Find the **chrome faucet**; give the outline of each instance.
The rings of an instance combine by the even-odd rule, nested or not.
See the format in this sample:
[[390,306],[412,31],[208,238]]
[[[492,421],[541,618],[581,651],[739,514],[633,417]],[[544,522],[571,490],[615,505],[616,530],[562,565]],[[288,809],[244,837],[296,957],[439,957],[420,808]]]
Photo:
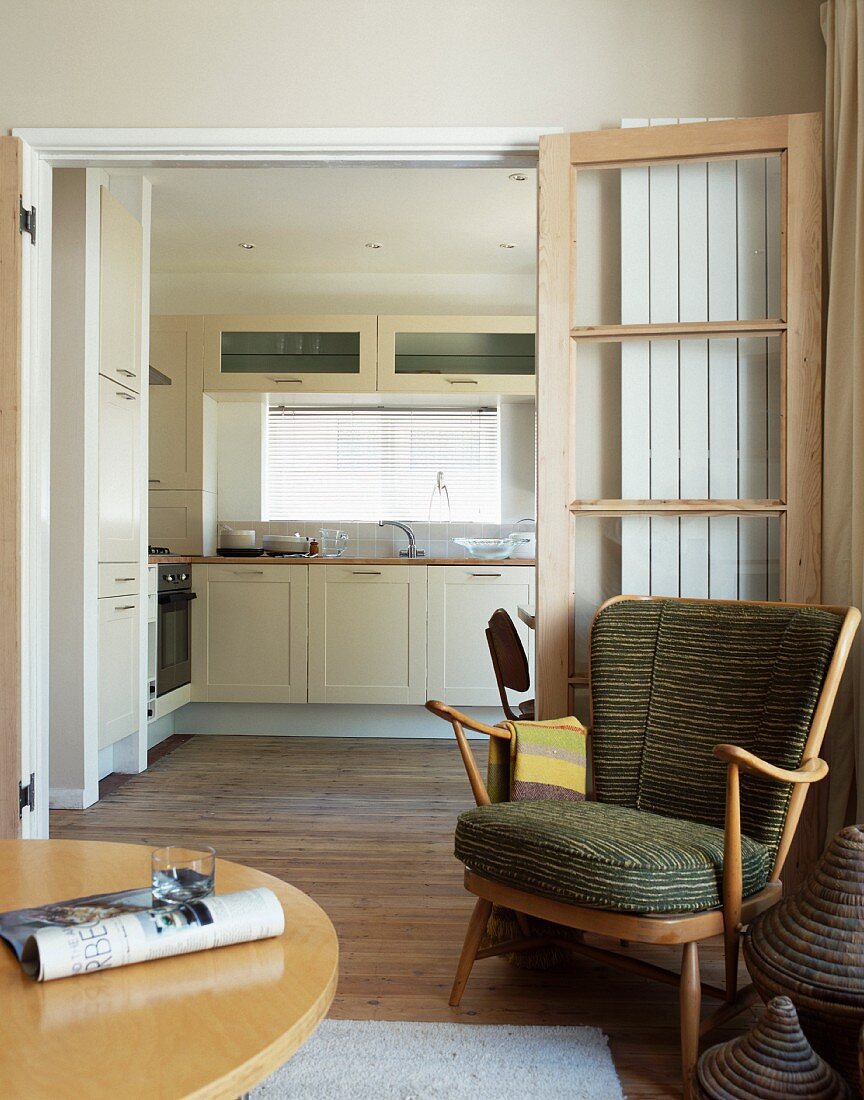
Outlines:
[[414,533],[411,527],[398,521],[386,520],[380,520],[377,525],[381,527],[387,525],[391,525],[400,529],[406,534],[408,541],[408,549],[399,551],[399,556],[414,559],[412,558],[425,557],[425,551],[418,550]]

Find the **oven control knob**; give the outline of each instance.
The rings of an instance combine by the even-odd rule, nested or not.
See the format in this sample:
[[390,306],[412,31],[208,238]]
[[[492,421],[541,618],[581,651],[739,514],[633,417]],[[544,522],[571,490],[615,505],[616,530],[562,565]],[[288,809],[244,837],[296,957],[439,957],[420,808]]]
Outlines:
[[180,574],[179,575],[178,579],[181,581],[185,581],[190,579],[190,574],[185,572]]
[[165,575],[165,580],[170,583],[175,583],[178,578],[176,574],[170,573]]

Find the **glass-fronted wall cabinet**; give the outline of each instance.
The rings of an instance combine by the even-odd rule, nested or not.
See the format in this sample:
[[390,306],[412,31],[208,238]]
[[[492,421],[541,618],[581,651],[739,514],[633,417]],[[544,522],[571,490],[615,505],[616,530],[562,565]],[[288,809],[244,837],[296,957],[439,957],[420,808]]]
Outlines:
[[533,394],[535,390],[535,317],[470,316],[378,316],[378,390],[396,392]]
[[205,319],[204,388],[211,391],[285,392],[374,392],[376,388],[376,317],[367,315],[208,315]]

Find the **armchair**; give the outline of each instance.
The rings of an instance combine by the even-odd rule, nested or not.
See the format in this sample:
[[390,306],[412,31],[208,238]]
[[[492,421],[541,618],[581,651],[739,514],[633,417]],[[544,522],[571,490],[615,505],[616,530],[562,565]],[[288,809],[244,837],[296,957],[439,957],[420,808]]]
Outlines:
[[[478,898],[468,928],[449,1003],[458,1005],[475,960],[551,944],[678,987],[684,1096],[690,1098],[700,1036],[733,1018],[757,997],[752,986],[737,989],[740,928],[781,899],[781,874],[810,785],[827,775],[827,764],[817,756],[861,613],[853,608],[620,596],[601,606],[591,628],[590,664],[592,800],[584,802],[528,802],[491,804],[464,729],[506,738],[507,730],[484,725],[434,700],[426,706],[452,724],[478,807],[459,816],[455,853],[465,866],[465,887]],[[681,973],[580,941],[533,934],[526,917],[621,940],[681,946]],[[725,937],[725,989],[701,983],[698,942],[719,935]],[[515,911],[522,936],[479,950],[493,904]],[[702,994],[721,1000],[720,1007],[700,1021]]]

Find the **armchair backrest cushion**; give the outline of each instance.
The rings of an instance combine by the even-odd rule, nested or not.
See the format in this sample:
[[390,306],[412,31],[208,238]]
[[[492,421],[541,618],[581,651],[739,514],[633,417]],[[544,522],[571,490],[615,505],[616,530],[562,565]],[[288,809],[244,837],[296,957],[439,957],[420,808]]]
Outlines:
[[[634,600],[613,602],[597,614],[591,636],[592,747],[595,789],[598,800],[722,827],[725,808],[725,766],[712,756],[717,743],[733,743],[782,768],[799,766],[815,709],[842,623],[841,616],[821,609],[708,601]],[[791,791],[789,786],[750,776],[742,776],[742,831],[752,839],[771,846],[779,843]]]

